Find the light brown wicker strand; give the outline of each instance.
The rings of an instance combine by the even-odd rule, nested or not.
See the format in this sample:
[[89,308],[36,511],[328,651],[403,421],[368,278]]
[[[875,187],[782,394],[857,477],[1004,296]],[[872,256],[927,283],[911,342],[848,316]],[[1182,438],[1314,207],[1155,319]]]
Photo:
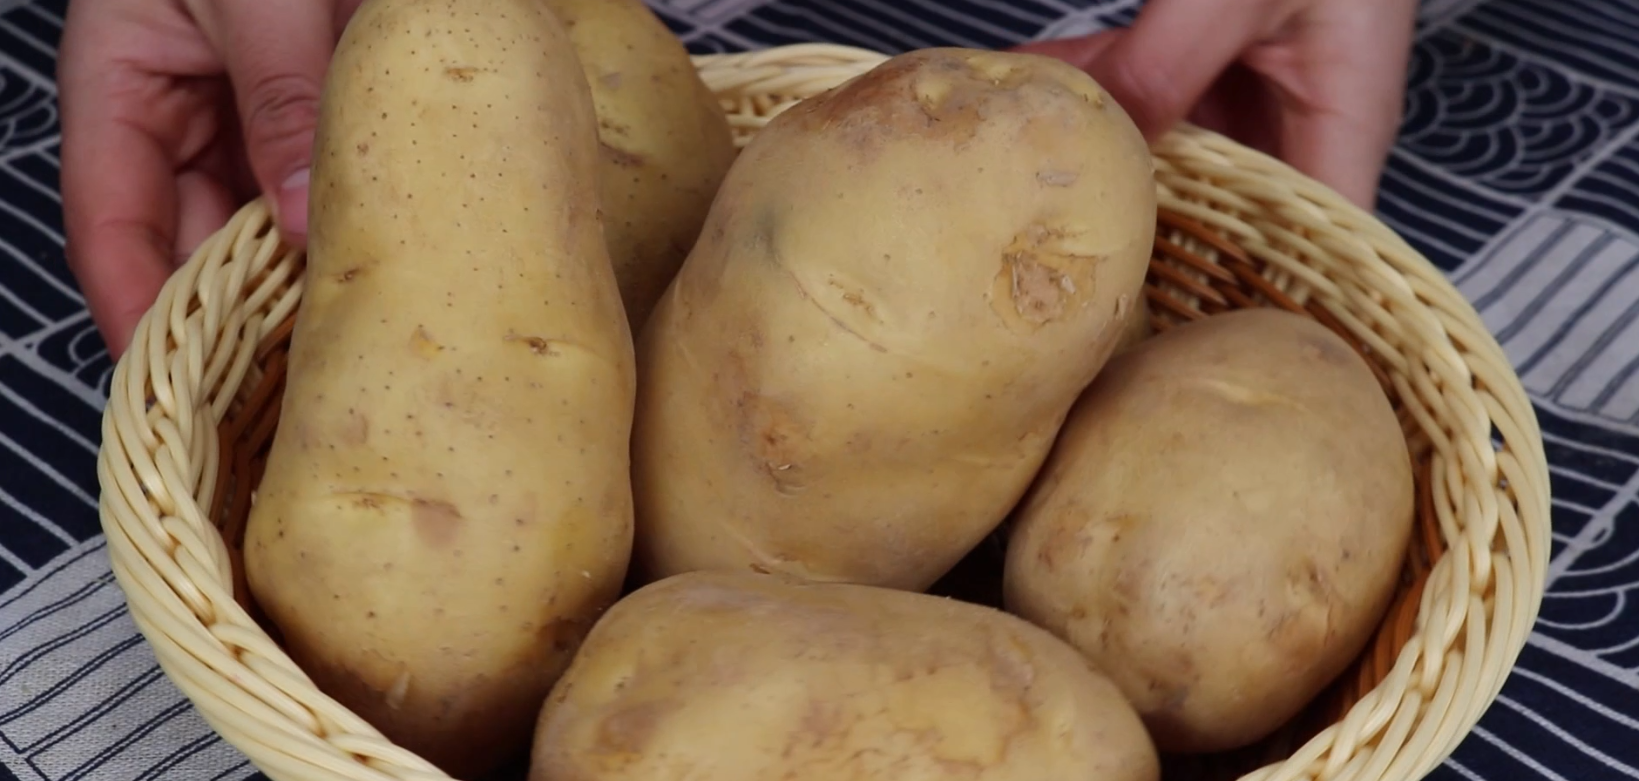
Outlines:
[[[1517,376],[1473,309],[1441,274],[1383,225],[1279,162],[1199,129],[1184,126],[1156,144],[1156,173],[1164,238],[1178,245],[1158,255],[1149,288],[1157,327],[1246,302],[1300,307],[1345,335],[1386,374],[1419,466],[1420,535],[1406,566],[1411,585],[1386,619],[1378,641],[1402,635],[1412,605],[1409,639],[1375,645],[1339,686],[1364,693],[1344,713],[1299,744],[1290,733],[1245,753],[1261,766],[1242,777],[1250,781],[1415,778],[1445,757],[1495,697],[1540,607],[1548,554],[1548,479],[1539,426]],[[239,532],[220,535],[211,523],[244,510],[260,467],[253,453],[264,449],[277,405],[282,340],[269,334],[288,323],[301,294],[300,256],[279,246],[265,208],[255,202],[240,210],[167,284],[114,375],[98,467],[109,556],[134,618],[164,668],[217,730],[277,779],[438,779],[444,776],[320,693],[240,604],[232,574]],[[804,45],[753,53],[696,58],[702,77],[718,94],[740,144],[794,101],[831,87],[879,63],[883,55],[840,46]],[[1179,230],[1173,216],[1203,229]]]

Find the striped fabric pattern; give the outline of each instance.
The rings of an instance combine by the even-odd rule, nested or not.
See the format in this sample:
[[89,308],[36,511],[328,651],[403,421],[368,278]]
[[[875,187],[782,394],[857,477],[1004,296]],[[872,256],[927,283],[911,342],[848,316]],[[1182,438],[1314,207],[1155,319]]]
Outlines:
[[[1555,513],[1550,587],[1539,624],[1496,705],[1434,778],[1487,781],[1639,778],[1639,403],[1639,0],[1424,0],[1401,133],[1383,182],[1379,214],[1445,270],[1503,344],[1538,406],[1551,464]],[[0,781],[259,779],[256,769],[212,732],[162,673],[136,632],[110,573],[97,518],[94,459],[111,368],[63,258],[55,58],[67,0],[0,0]],[[930,45],[999,47],[1034,38],[1072,35],[1132,22],[1141,0],[649,0],[674,31],[697,53],[743,50],[806,41],[838,42],[894,52]]]

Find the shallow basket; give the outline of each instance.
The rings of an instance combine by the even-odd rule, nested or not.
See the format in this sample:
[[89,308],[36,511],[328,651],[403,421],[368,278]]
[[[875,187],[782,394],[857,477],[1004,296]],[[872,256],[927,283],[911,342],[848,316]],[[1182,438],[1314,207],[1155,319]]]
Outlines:
[[[1400,416],[1417,469],[1419,531],[1408,554],[1401,591],[1371,646],[1339,681],[1275,737],[1233,755],[1172,766],[1251,779],[1419,779],[1451,753],[1494,699],[1527,637],[1543,597],[1549,545],[1549,482],[1540,430],[1518,378],[1473,309],[1434,267],[1376,219],[1279,162],[1198,128],[1183,127],[1155,146],[1161,212],[1146,293],[1157,329],[1233,308],[1271,305],[1311,315],[1344,336],[1371,362]],[[303,256],[281,244],[262,201],[247,204],[170,279],[115,371],[99,462],[101,512],[113,568],[134,619],[165,671],[215,729],[275,780],[378,781],[448,778],[318,691],[256,620],[237,565],[243,520],[278,413],[286,340],[302,290]],[[883,55],[830,45],[797,45],[757,52],[696,57],[704,81],[719,95],[741,143],[787,106],[871,68]]]

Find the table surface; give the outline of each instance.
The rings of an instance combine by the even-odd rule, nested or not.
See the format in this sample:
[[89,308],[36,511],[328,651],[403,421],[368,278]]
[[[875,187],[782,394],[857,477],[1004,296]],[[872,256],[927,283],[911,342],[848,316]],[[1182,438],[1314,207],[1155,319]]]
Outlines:
[[[1428,0],[1421,11],[1404,126],[1383,182],[1380,216],[1449,274],[1503,344],[1537,404],[1552,468],[1554,503],[1553,558],[1540,621],[1499,699],[1435,779],[1639,779],[1639,610],[1628,603],[1639,587],[1639,185],[1639,0]],[[257,777],[254,767],[210,730],[162,674],[134,628],[108,567],[97,515],[94,461],[110,366],[62,257],[63,231],[57,187],[60,148],[53,71],[66,0],[0,1],[0,780],[127,779],[182,781]],[[847,43],[889,52],[930,45],[1000,47],[1033,37],[1057,37],[1130,22],[1140,0],[650,0],[695,52],[730,51],[807,41]]]

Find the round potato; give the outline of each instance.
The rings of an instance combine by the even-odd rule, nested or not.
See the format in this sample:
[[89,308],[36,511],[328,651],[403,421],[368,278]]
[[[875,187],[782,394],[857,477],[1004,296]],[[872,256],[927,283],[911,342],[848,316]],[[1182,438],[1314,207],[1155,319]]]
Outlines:
[[1158,776],[1157,756],[1138,718],[1116,689],[1069,647],[1049,634],[999,610],[921,594],[847,584],[804,584],[778,576],[697,572],[653,583],[618,602],[596,625],[540,714],[532,756],[531,781],[647,781],[690,778],[737,781],[805,778],[832,781],[945,781],[956,778],[977,781],[1154,781]]
[[714,94],[705,86],[680,39],[640,0],[546,0],[547,5],[563,20],[590,86],[598,121],[601,199],[606,241],[632,331],[640,329],[695,242],[715,194],[736,153],[727,119]]
[[1393,594],[1413,523],[1413,478],[1406,443],[1391,406],[1364,360],[1341,338],[1310,318],[1275,310],[1245,310],[1204,319],[1152,337],[1111,361],[1071,413],[1040,478],[1015,515],[1005,566],[1004,591],[1007,608],[1066,639],[1111,676],[1137,708],[1162,751],[1186,753],[1231,749],[1262,738],[1292,717],[1344,669],[1368,642]]
[[319,687],[403,746],[463,778],[479,777],[512,754],[524,753],[540,703],[599,613],[617,598],[630,556],[632,517],[628,452],[635,381],[631,339],[597,217],[595,118],[588,89],[561,24],[535,0],[453,3],[442,0],[366,0],[345,30],[327,77],[316,138],[305,292],[292,335],[282,415],[247,527],[244,553],[248,585],[298,662]]
[[638,506],[637,567],[652,578],[701,569],[764,570],[813,579],[925,590],[1000,523],[1037,471],[1069,407],[1114,349],[1147,269],[1155,225],[1155,187],[1148,147],[1130,119],[1086,74],[1060,61],[1030,55],[930,48],[905,54],[782,113],[753,139],[726,177],[700,240],[646,326],[638,345],[640,386],[633,446],[633,487]]

